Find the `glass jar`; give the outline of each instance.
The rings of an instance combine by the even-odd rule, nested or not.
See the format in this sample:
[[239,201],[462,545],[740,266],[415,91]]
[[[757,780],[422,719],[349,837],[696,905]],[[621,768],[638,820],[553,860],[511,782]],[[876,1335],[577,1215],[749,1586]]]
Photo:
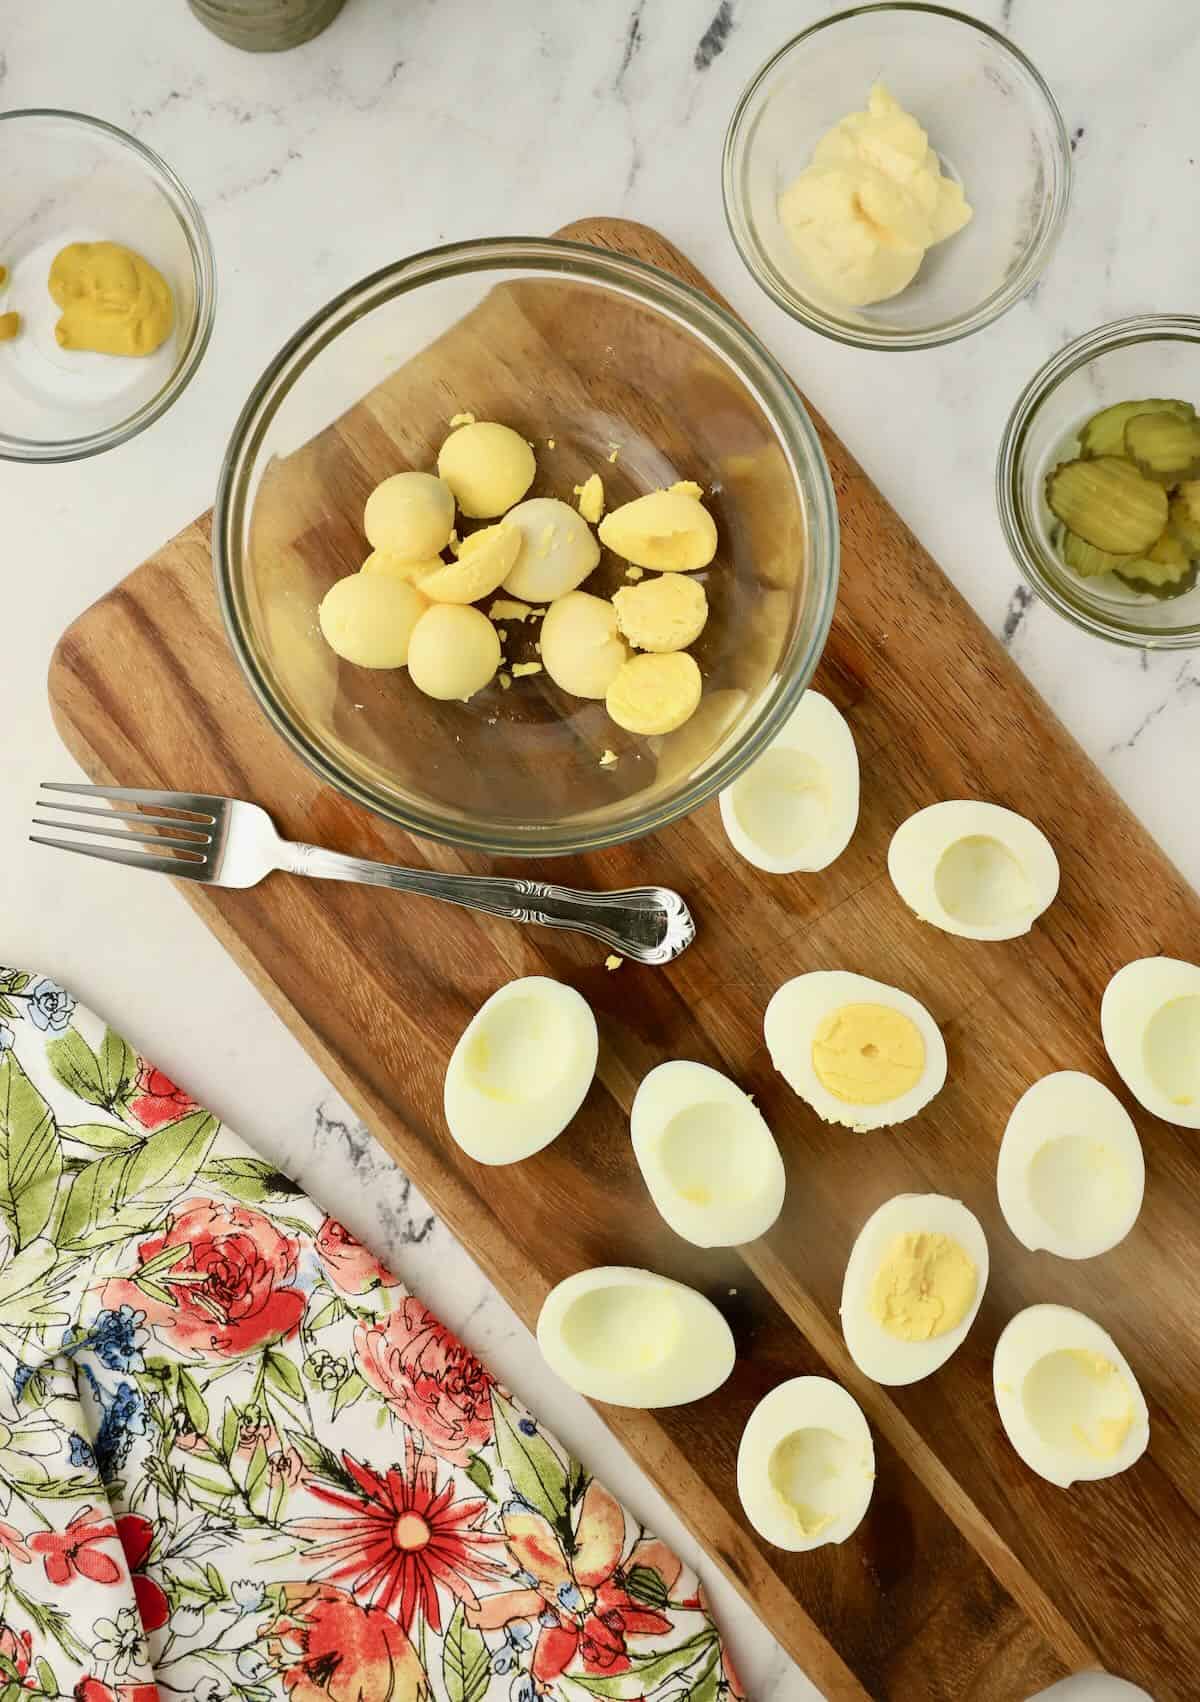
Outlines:
[[330,24],[342,8],[345,0],[189,0],[190,9],[211,30],[230,45],[252,51],[277,51],[294,47],[314,37]]

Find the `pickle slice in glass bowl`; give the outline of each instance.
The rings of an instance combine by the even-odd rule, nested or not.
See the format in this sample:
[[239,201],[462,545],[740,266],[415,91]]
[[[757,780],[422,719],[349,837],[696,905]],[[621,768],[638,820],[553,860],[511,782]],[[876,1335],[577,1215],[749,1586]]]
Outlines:
[[1125,426],[1125,453],[1143,475],[1168,487],[1183,481],[1193,480],[1200,471],[1200,421],[1181,418],[1167,411],[1135,415]]
[[1047,506],[1069,531],[1098,549],[1114,554],[1140,555],[1150,550],[1168,525],[1168,495],[1163,485],[1145,477],[1131,461],[1115,455],[1091,459],[1081,458],[1060,463],[1046,477]]
[[1149,398],[1116,403],[1095,414],[1088,420],[1079,433],[1081,453],[1087,457],[1114,455],[1119,456],[1125,454],[1125,429],[1130,420],[1142,414],[1164,412],[1185,419],[1194,419],[1196,410],[1191,403],[1174,399]]

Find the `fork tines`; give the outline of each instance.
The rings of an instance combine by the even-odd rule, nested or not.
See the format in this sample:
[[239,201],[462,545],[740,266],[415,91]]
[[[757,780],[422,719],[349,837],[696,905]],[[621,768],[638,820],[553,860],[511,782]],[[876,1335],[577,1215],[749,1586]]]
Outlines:
[[[69,819],[51,819],[35,814],[32,825],[78,836],[99,836],[100,843],[84,838],[53,838],[31,833],[31,842],[138,868],[185,877],[202,878],[211,870],[215,837],[226,801],[216,797],[143,789],[42,782],[41,794],[71,794],[135,808],[102,807],[39,795],[36,808]],[[83,816],[101,819],[84,821],[71,818]],[[166,810],[173,814],[151,813]]]

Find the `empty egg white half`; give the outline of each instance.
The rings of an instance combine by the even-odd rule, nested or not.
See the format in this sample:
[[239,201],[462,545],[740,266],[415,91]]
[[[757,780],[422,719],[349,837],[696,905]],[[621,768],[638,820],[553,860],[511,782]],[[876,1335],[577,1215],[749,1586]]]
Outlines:
[[1041,830],[1023,816],[1001,806],[977,801],[949,801],[932,805],[911,816],[895,831],[888,850],[888,871],[897,893],[919,919],[954,935],[981,940],[1004,940],[1024,934],[1057,896],[1060,869],[1052,846]]
[[1093,1480],[1115,1475],[1135,1463],[1149,1444],[1149,1419],[1145,1400],[1132,1369],[1105,1329],[1084,1314],[1060,1305],[1038,1304],[1021,1311],[1010,1321],[997,1342],[993,1364],[994,1392],[1002,1425],[1017,1454],[1034,1472],[1063,1489],[1080,1480]]
[[841,1385],[823,1377],[803,1376],[776,1387],[757,1404],[744,1429],[739,1448],[737,1466],[738,1493],[748,1520],[766,1541],[784,1550],[802,1551],[845,1541],[859,1525],[869,1505],[874,1485],[875,1463],[873,1443],[867,1422],[855,1399]]
[[989,1265],[987,1241],[978,1220],[962,1203],[942,1195],[905,1195],[894,1196],[875,1211],[860,1231],[847,1262],[841,1301],[841,1324],[846,1345],[857,1366],[875,1382],[891,1386],[907,1385],[931,1374],[947,1361],[965,1338],[978,1311],[987,1282]]
[[673,1406],[701,1399],[723,1384],[733,1368],[735,1352],[732,1334],[723,1316],[704,1295],[685,1285],[641,1269],[607,1265],[583,1271],[560,1282],[545,1299],[537,1325],[538,1344],[547,1363],[565,1383],[584,1395],[610,1404],[642,1408]]
[[1138,960],[1119,969],[1107,986],[1101,1004],[1101,1033],[1110,1059],[1131,1092],[1146,1110],[1167,1121],[1187,1128],[1200,1128],[1200,967],[1182,960],[1156,957]]
[[1067,1259],[1087,1259],[1113,1248],[1130,1232],[1142,1206],[1145,1172],[1142,1147],[1132,1119],[1116,1097],[1101,1082],[1079,1071],[1054,1072],[1033,1084],[1018,1101],[1007,1123],[998,1158],[997,1185],[1000,1206],[1011,1232],[1029,1250],[1045,1250]]
[[795,1092],[825,1120],[863,1131],[901,1122],[917,1114],[942,1087],[946,1073],[946,1052],[941,1033],[929,1013],[914,997],[894,987],[846,971],[814,971],[785,982],[770,999],[764,1018],[764,1036],[773,1063]]
[[658,1211],[676,1234],[699,1246],[730,1246],[748,1242],[765,1233],[780,1213],[785,1191],[784,1167],[772,1132],[749,1096],[723,1073],[697,1062],[674,1060],[653,1068],[639,1086],[631,1111],[632,1144],[641,1172]]
[[537,976],[518,979],[503,986],[483,1003],[461,1036],[447,1066],[443,1103],[449,1131],[462,1149],[481,1164],[506,1164],[528,1157],[554,1140],[571,1121],[585,1098],[595,1072],[599,1044],[595,1018],[586,1000],[574,989],[551,978]]
[[770,746],[719,796],[722,824],[733,848],[753,865],[769,873],[821,870],[841,855],[855,830],[859,811],[859,763],[849,725],[830,701],[817,692],[809,689]]

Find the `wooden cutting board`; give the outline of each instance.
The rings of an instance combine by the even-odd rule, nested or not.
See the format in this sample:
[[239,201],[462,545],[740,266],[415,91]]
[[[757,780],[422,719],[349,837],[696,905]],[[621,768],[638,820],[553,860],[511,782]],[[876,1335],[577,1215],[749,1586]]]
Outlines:
[[[349,886],[275,877],[248,893],[182,887],[188,899],[530,1325],[552,1283],[591,1263],[643,1264],[702,1287],[730,1317],[740,1353],[732,1380],[704,1403],[655,1415],[606,1408],[604,1417],[801,1666],[836,1702],[1014,1702],[1067,1672],[1100,1665],[1148,1685],[1160,1701],[1196,1697],[1200,1684],[1200,1332],[1196,1327],[1200,1141],[1137,1113],[1148,1162],[1147,1203],[1135,1231],[1113,1254],[1077,1265],[1024,1251],[1003,1226],[994,1191],[995,1156],[1009,1110],[1028,1083],[1054,1068],[1082,1068],[1117,1086],[1100,1044],[1097,1009],[1106,979],[1126,960],[1153,952],[1200,956],[1200,903],[828,429],[819,422],[842,512],[843,572],[839,610],[816,684],[848,714],[862,755],[863,817],[847,854],[821,876],[761,877],[730,852],[714,804],[649,841],[554,865],[555,878],[609,887],[665,878],[685,891],[699,918],[698,942],[671,969],[606,971],[590,942]],[[359,854],[452,869],[489,865],[410,838],[324,789],[269,728],[233,665],[214,605],[207,516],[186,529],[78,620],[59,643],[49,681],[55,716],[67,745],[95,780],[231,794],[265,804],[285,834]],[[946,1090],[913,1124],[861,1137],[820,1123],[773,1072],[762,1041],[761,1016],[772,990],[797,971],[840,966],[904,986],[927,1004],[945,1031],[951,1066]],[[864,1380],[845,1353],[836,1318],[844,1261],[861,1221],[889,1195],[912,1189],[954,1193],[979,1215],[991,1240],[992,1280],[966,1345],[934,1378],[891,1392]],[[626,1116],[637,1082],[652,1064],[679,1056],[723,1067],[755,1095],[783,1148],[790,1180],[784,1213],[768,1238],[737,1251],[699,1252],[667,1232],[648,1201],[630,1150]],[[560,975],[591,999],[603,1035],[598,1079],[574,1125],[549,1149],[517,1167],[483,1170],[450,1142],[440,1112],[444,1063],[474,1008],[509,976]],[[991,1397],[990,1360],[999,1330],[1021,1305],[1049,1299],[1094,1313],[1131,1358],[1152,1409],[1150,1453],[1124,1477],[1062,1493],[1028,1472],[1006,1442]],[[785,1377],[813,1371],[840,1378],[861,1401],[876,1434],[879,1476],[867,1521],[846,1545],[793,1557],[760,1544],[739,1512],[734,1469],[739,1434],[755,1401]],[[1058,902],[1027,939],[990,946],[954,939],[918,924],[895,897],[884,872],[889,835],[909,812],[943,797],[987,796],[1034,817],[1057,845],[1064,877]],[[563,233],[651,260],[708,289],[692,265],[653,230],[598,218]]]

